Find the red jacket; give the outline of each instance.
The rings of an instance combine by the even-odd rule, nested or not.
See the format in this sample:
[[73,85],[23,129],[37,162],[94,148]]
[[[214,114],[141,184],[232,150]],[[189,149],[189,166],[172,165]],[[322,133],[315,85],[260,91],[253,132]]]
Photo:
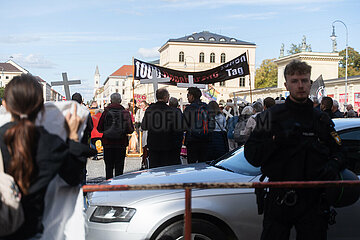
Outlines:
[[98,113],[92,116],[92,120],[94,128],[93,129],[91,132],[91,138],[101,138],[103,134],[98,132],[97,127],[102,113],[100,112],[98,112]]

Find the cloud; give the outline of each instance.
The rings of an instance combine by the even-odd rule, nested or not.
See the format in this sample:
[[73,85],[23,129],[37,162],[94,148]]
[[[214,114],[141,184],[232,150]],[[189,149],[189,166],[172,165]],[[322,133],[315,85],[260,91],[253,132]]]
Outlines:
[[55,64],[50,61],[45,59],[43,56],[36,54],[30,54],[26,56],[20,53],[14,53],[16,54],[12,54],[12,59],[17,63],[22,66],[26,68],[38,68],[47,69],[54,68],[55,66]]
[[41,39],[37,36],[31,35],[10,35],[6,36],[0,37],[0,42],[3,43],[13,44],[26,43],[35,42],[40,40]]
[[38,42],[42,44],[43,42],[52,43],[52,44],[61,42],[64,43],[87,42],[111,42],[128,41],[145,40],[144,37],[130,36],[126,36],[114,35],[106,33],[84,32],[56,32],[54,33],[35,33],[27,34],[11,35],[0,37],[0,43],[11,44],[27,43]]
[[144,48],[140,48],[138,51],[139,55],[145,58],[153,58],[160,57],[160,54],[158,50],[161,47],[155,47],[148,49]]
[[279,14],[276,12],[267,12],[265,13],[254,13],[238,14],[227,16],[230,18],[244,19],[249,20],[261,20],[273,18],[275,16]]
[[185,8],[194,8],[201,7],[216,8],[224,6],[233,5],[260,5],[264,6],[265,5],[269,6],[274,5],[296,5],[300,4],[303,5],[309,3],[311,4],[318,3],[340,2],[344,0],[255,0],[199,0],[195,1],[193,0],[160,0],[166,3],[161,7],[170,8],[176,8],[180,7]]

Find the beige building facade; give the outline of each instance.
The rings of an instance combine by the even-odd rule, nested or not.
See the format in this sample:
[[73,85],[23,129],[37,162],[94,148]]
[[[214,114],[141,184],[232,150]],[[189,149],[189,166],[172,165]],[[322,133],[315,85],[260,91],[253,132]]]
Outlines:
[[[203,71],[214,68],[239,56],[244,53],[247,53],[247,55],[250,71],[250,75],[242,78],[237,78],[220,83],[215,83],[214,87],[219,93],[217,101],[221,99],[225,100],[232,97],[232,93],[239,90],[239,89],[244,90],[254,89],[255,63],[256,45],[253,43],[242,41],[237,39],[224,36],[205,31],[199,33],[195,33],[178,39],[170,39],[159,49],[160,55],[160,66],[182,71],[196,72]],[[186,102],[186,88],[180,88],[173,86],[161,85],[167,87],[172,97],[181,98]]]

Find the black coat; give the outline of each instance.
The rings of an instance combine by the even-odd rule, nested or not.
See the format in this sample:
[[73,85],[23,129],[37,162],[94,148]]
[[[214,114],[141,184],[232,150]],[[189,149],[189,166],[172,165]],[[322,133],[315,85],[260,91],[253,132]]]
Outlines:
[[313,101],[309,100],[304,104],[299,104],[292,101],[288,97],[285,103],[274,106],[268,110],[258,115],[256,127],[245,145],[245,157],[253,166],[260,166],[263,173],[273,181],[286,181],[317,180],[325,164],[331,159],[343,159],[341,151],[341,142],[334,128],[334,124],[329,118],[327,114],[319,111],[311,106]]
[[[31,184],[27,195],[23,195],[21,201],[25,217],[25,222],[16,233],[5,239],[21,239],[28,238],[43,230],[43,227],[41,223],[44,209],[44,199],[48,184],[58,174],[69,184],[75,186],[81,183],[82,178],[81,174],[86,165],[86,158],[96,154],[96,151],[83,144],[69,140],[65,143],[59,136],[48,133],[43,127],[36,127],[37,133],[35,138],[36,142],[35,165],[36,173]],[[4,168],[7,173],[11,160],[11,158],[6,145],[5,145],[3,137],[6,131],[15,124],[11,121],[0,128],[0,146],[4,161]]]
[[147,145],[149,149],[154,150],[170,150],[175,149],[179,147],[179,137],[182,136],[182,127],[178,125],[181,123],[181,116],[177,110],[170,107],[164,102],[159,101],[150,105],[145,112],[144,117],[142,121],[141,128],[144,130],[148,130]]

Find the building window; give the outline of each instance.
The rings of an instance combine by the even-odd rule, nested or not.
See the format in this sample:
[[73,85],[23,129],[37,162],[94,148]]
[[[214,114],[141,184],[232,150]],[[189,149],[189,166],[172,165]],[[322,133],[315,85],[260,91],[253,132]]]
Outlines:
[[215,53],[211,53],[210,56],[210,63],[215,63]]
[[6,79],[9,79],[9,76],[6,76]]
[[226,59],[226,57],[225,53],[222,53],[221,56],[221,61],[219,62],[224,63],[225,63]]
[[210,36],[209,41],[215,41],[217,40],[213,37],[211,37]]
[[199,37],[198,40],[201,41],[205,41],[205,38],[203,37]]
[[179,62],[184,62],[184,52],[181,51],[179,54]]
[[199,56],[199,61],[200,63],[204,63],[204,54],[202,51]]
[[188,36],[188,40],[194,40],[194,37],[190,36],[189,38]]
[[[116,81],[116,86],[119,86],[119,81]],[[96,83],[97,83],[97,82],[96,81]]]
[[218,41],[222,42],[226,42],[226,39],[224,38],[220,38],[220,40]]
[[225,81],[222,82],[221,83],[220,81],[219,86],[224,87],[225,87]]
[[236,42],[236,39],[232,38],[231,37],[230,42]]
[[241,87],[245,87],[245,77],[240,77],[239,80],[239,86]]
[[123,95],[125,95],[125,89],[123,89],[122,92]]

